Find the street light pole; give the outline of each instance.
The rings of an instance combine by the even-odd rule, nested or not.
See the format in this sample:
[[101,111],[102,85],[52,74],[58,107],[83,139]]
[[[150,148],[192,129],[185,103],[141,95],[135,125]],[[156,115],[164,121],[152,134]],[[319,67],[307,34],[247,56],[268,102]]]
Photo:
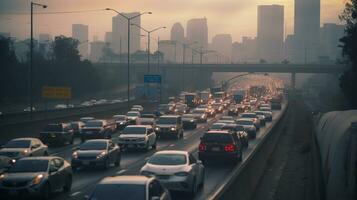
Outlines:
[[147,12],[141,13],[137,15],[130,17],[128,17],[114,9],[110,8],[106,8],[105,10],[109,10],[114,12],[126,19],[128,22],[128,36],[127,47],[128,52],[127,59],[127,95],[127,106],[129,110],[130,108],[130,32],[131,20],[141,16],[141,15],[148,14],[152,14],[152,12]]
[[44,9],[47,8],[47,5],[31,2],[31,8],[30,13],[31,17],[30,21],[31,25],[30,32],[30,60],[29,77],[29,91],[30,109],[30,114],[32,120],[33,108],[33,82],[32,78],[33,74],[33,8],[34,6],[38,6],[44,8]]

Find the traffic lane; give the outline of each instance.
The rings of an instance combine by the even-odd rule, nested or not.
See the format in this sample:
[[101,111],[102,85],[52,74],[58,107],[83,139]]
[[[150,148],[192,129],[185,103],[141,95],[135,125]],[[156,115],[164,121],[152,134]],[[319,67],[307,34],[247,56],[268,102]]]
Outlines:
[[[86,170],[78,171],[78,173],[75,173],[73,177],[72,192],[69,194],[61,194],[55,199],[83,199],[86,194],[90,194],[97,182],[98,182],[103,178],[108,176],[128,174],[137,175],[142,167],[145,163],[147,158],[148,158],[157,151],[167,149],[180,149],[184,150],[197,148],[199,138],[202,136],[203,132],[217,120],[221,116],[219,115],[215,118],[211,118],[208,123],[200,124],[196,130],[185,131],[183,140],[172,140],[167,139],[163,140],[158,140],[158,146],[157,150],[152,150],[148,152],[124,152],[122,155],[122,159],[120,167],[113,167],[106,171],[90,170]],[[71,154],[67,154],[67,157],[72,155]]]

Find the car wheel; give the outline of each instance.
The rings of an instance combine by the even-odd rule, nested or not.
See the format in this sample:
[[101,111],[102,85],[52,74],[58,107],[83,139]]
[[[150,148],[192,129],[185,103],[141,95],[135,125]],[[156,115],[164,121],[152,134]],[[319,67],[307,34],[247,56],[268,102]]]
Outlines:
[[71,175],[68,175],[66,179],[65,184],[63,188],[64,193],[65,192],[67,192],[71,191],[72,183],[72,179]]
[[121,156],[119,155],[118,154],[116,160],[114,164],[116,167],[120,166]]
[[47,183],[42,187],[41,192],[41,199],[46,200],[50,199],[51,193],[51,188],[49,184]]

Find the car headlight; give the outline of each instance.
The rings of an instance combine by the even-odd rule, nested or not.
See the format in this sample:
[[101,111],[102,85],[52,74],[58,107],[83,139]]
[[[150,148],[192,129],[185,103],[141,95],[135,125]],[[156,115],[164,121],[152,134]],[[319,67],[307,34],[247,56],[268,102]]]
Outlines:
[[171,127],[170,130],[172,131],[176,131],[176,127]]
[[79,153],[75,152],[72,154],[72,158],[77,159],[78,158],[78,154]]
[[155,175],[155,173],[148,171],[141,171],[141,175],[147,176],[151,176]]
[[158,127],[156,127],[155,130],[158,131],[161,129]]
[[202,115],[201,118],[204,119],[205,117],[205,115]]
[[40,183],[43,179],[44,178],[43,174],[40,174],[38,175],[33,179],[31,183],[32,185],[36,185]]
[[182,177],[189,176],[189,173],[187,172],[179,172],[174,174],[176,175],[174,176],[181,176]]
[[125,122],[120,122],[120,125],[123,125],[124,123]]
[[21,155],[27,155],[29,152],[30,151],[26,149],[20,152],[18,153]]
[[0,176],[0,180],[1,182],[4,178],[5,176],[6,175],[2,174]]
[[97,156],[96,158],[99,159],[104,158],[102,157],[106,156],[107,153],[104,151],[102,152],[98,155]]
[[194,120],[190,120],[190,122],[194,122]]

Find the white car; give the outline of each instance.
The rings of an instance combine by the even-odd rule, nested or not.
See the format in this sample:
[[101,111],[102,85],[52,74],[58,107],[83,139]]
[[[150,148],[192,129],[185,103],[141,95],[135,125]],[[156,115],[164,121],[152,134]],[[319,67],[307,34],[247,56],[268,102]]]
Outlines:
[[139,109],[140,113],[141,112],[144,110],[143,106],[139,105],[134,105],[133,104],[132,109],[135,108]]
[[118,142],[119,146],[124,149],[142,149],[149,150],[151,146],[153,148],[151,149],[156,149],[157,145],[157,136],[155,132],[152,127],[153,126],[147,125],[130,125],[126,127],[125,127],[121,134],[120,134]]
[[126,115],[128,120],[128,124],[135,125],[138,123],[138,119],[141,117],[141,113],[138,111],[128,111]]
[[178,191],[187,192],[194,196],[200,188],[204,185],[205,169],[201,161],[197,160],[192,154],[186,151],[167,150],[165,151],[160,151],[151,156],[147,162],[140,171],[142,175],[150,176],[154,176],[158,178],[161,183],[167,188],[172,191]]

